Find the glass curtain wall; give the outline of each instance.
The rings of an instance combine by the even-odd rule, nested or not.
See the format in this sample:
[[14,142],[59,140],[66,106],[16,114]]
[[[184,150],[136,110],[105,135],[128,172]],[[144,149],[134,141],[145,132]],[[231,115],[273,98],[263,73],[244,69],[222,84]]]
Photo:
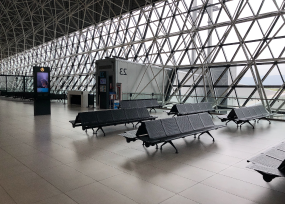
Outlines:
[[233,107],[263,104],[270,111],[285,111],[285,99],[284,95],[285,83],[285,48],[284,44],[285,32],[285,2],[280,0],[168,0],[157,2],[130,12],[96,24],[69,34],[20,53],[8,57],[0,61],[0,74],[32,75],[32,66],[47,66],[52,68],[51,85],[53,92],[59,92],[70,90],[95,91],[96,80],[94,76],[96,72],[95,61],[107,57],[119,57],[130,61],[161,66],[162,71],[166,69],[172,69],[171,74],[167,75],[167,87],[162,92],[164,104],[171,103],[177,103],[211,101],[220,107]]

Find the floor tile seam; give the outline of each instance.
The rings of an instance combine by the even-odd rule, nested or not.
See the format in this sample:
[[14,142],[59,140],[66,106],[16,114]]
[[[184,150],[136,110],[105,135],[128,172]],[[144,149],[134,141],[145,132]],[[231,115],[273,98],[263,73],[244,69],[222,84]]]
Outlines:
[[[151,164],[147,164],[153,167],[164,171],[168,173],[170,173],[185,179],[192,181],[197,183],[198,182],[200,181],[196,181],[191,179],[178,174],[172,172],[159,167],[155,166]],[[213,173],[215,172],[211,172],[209,173]],[[196,166],[195,168],[197,168]],[[202,170],[204,170],[203,168]]]
[[[50,182],[38,173],[34,171],[34,170],[30,168],[26,165],[24,164],[16,158],[14,158],[25,166],[31,171],[41,178],[42,179],[48,183],[60,192],[59,194],[55,194],[58,195],[61,193],[65,193],[64,194],[66,193],[64,192]],[[91,183],[97,182],[97,181],[90,177],[88,177],[94,181]],[[4,189],[1,184],[0,182],[1,187]],[[76,170],[72,168],[72,169],[76,171]],[[67,166],[64,164],[63,164],[63,165]],[[67,167],[69,167],[68,165]]]
[[59,195],[65,194],[64,195],[66,196],[74,202],[78,204],[81,204],[75,201],[75,200],[65,193],[63,192],[60,194],[58,194],[51,197],[47,198],[43,200],[34,202],[33,204],[36,204],[42,201],[44,201],[50,199]]
[[[186,199],[194,202],[198,204],[202,204],[203,203],[197,202],[197,201],[190,199],[182,195],[181,195],[179,193],[177,193],[169,198],[170,198],[166,199],[161,202],[157,203],[160,204],[176,196],[180,196]],[[181,193],[181,192],[180,192]]]
[[[249,151],[244,151],[244,150],[238,149],[234,147],[234,148],[228,149],[228,150],[234,150],[234,151],[237,151],[243,153],[251,154],[252,152]],[[215,141],[215,142],[218,142],[218,141]],[[226,150],[227,150],[227,149]]]
[[225,192],[227,193],[238,197],[249,201],[253,203],[259,204],[263,204],[259,202],[256,202],[247,198],[243,197],[239,195],[237,195],[233,193],[226,190],[223,190],[219,188],[213,186],[203,183],[200,184],[207,186],[211,188],[213,188],[220,191]]
[[[80,171],[76,169],[71,167],[71,166],[66,165],[68,164],[63,164],[61,165],[69,168],[70,168],[75,171],[87,177],[95,182],[98,182],[93,178]],[[33,173],[35,173],[39,175],[39,176],[45,180],[47,180],[45,178],[36,172]],[[41,173],[45,174],[44,173],[49,171],[50,170],[54,168],[54,167],[50,168],[48,168],[50,169]],[[57,167],[61,167],[59,166],[54,166]]]
[[[126,172],[121,169],[111,165],[111,164],[108,163],[101,160],[96,159],[92,157],[89,158],[88,156],[87,158],[95,161],[105,165],[109,167],[120,171],[124,173],[124,172]],[[73,163],[75,162],[70,162],[65,164],[66,165]]]
[[[212,152],[216,154],[220,154],[225,156],[229,156],[234,157],[228,154],[222,153],[221,153],[217,151],[211,150],[208,151],[211,152]],[[243,157],[236,157],[234,158],[241,159],[246,159]],[[242,152],[245,153],[247,152]]]
[[121,172],[115,175],[113,175],[103,179],[97,180],[94,179],[95,181],[100,183],[105,180],[110,179],[117,176],[124,174],[125,174],[125,172]]
[[[92,178],[88,177],[89,178],[94,182],[92,182],[87,184],[74,188],[67,191],[63,191],[57,187],[45,178],[44,177],[40,175],[35,172],[36,174],[51,185],[59,191],[64,194],[70,191],[83,187],[94,183],[97,182],[97,181]],[[58,193],[57,195],[59,195]]]
[[106,162],[99,160],[98,160],[94,158],[91,158],[94,160],[108,166],[115,169],[120,171],[124,173],[126,173],[129,171],[125,170],[124,170],[115,166],[113,166],[110,164]]
[[[202,180],[197,182],[197,183],[190,187],[181,192],[179,193],[181,193],[199,184],[205,185],[203,182],[210,178],[211,178],[219,174],[220,173],[216,172],[214,174],[204,179],[202,179]],[[228,168],[230,168],[229,166]]]
[[[232,165],[242,161],[244,159],[240,159],[239,161],[232,164],[227,164],[222,162],[216,161],[212,159],[205,158],[201,158],[201,160],[205,160],[217,163],[229,166],[230,165]],[[181,163],[185,164],[187,163],[185,163],[180,160]],[[173,160],[172,158],[171,160]]]
[[[56,160],[57,161],[63,163],[61,164],[66,164],[64,163],[56,158],[57,157],[54,157],[48,154],[44,151],[40,150],[42,149],[37,149],[33,146],[28,143],[25,143],[25,144],[38,151],[39,151],[48,157],[49,157]],[[79,153],[66,147],[61,145],[61,144],[53,142],[54,141],[50,141],[53,143],[60,146],[60,147],[73,152],[75,153]],[[93,159],[92,157],[84,156],[89,159]],[[102,149],[100,150],[104,150],[104,149],[97,147],[96,148]],[[74,162],[70,162],[68,163],[72,163]]]
[[[48,183],[57,190],[60,192],[56,193],[54,194],[56,195],[49,196],[46,198],[42,200],[42,199],[38,201],[35,202],[39,202],[52,197],[59,195],[63,193],[65,192],[63,192],[52,184],[44,179],[44,178],[41,177],[42,179]],[[13,200],[15,203],[19,203],[15,201],[12,196],[8,193],[4,187],[0,184],[1,186],[5,191]],[[38,175],[39,177],[41,176],[39,175]]]
[[[15,159],[28,169],[32,172],[34,173],[41,178],[46,181],[50,184],[56,188],[55,186],[48,181],[38,173],[25,164],[23,163],[18,159],[14,157],[14,159]],[[62,190],[57,189],[60,191]],[[50,170],[52,168],[51,166]],[[0,184],[1,186],[1,182]]]
[[[181,192],[179,193],[181,193],[189,189],[190,189],[199,184],[204,185],[217,190],[233,195],[238,197],[252,202],[253,203],[259,204],[257,203],[256,202],[240,196],[238,195],[236,195],[230,192],[226,191],[223,190],[212,186],[208,185],[204,183],[203,182],[212,177],[217,175],[219,173],[217,173],[213,175],[205,179],[204,179],[190,187]],[[182,196],[181,194],[178,195]]]
[[[241,159],[242,158],[231,156],[225,154],[222,154],[218,152],[216,152],[212,150],[203,150],[205,151],[211,153],[211,152],[214,152],[215,154],[220,154],[221,155],[232,157],[237,159]],[[248,152],[244,152],[244,153],[248,153]],[[236,151],[239,151],[239,150],[236,150]],[[243,158],[242,159],[243,159]]]
[[[271,191],[280,193],[285,194],[285,192],[280,191],[270,188],[263,186],[250,182],[246,181],[233,177],[223,174],[221,174],[222,172],[217,173],[222,176],[224,176],[235,180],[243,182],[254,185],[254,186],[261,187],[268,190],[272,190]],[[239,168],[238,166],[237,168]]]
[[[126,156],[119,154],[115,152],[113,152],[107,149],[101,149],[103,150],[116,155],[119,156],[123,157],[127,159],[129,159],[133,161],[134,160]],[[136,159],[135,161],[137,161]]]
[[[231,157],[238,159],[242,159],[241,160],[245,158],[240,158],[231,156],[224,154],[214,152],[216,153],[214,154],[218,154]],[[132,148],[130,149],[133,149],[143,152],[143,151],[137,148],[130,147]],[[210,153],[213,151],[209,150],[205,150],[205,151]],[[176,158],[172,158],[171,160],[174,159]],[[223,163],[219,162],[222,164],[225,164]],[[244,152],[247,153],[249,152]],[[239,151],[238,149],[237,151]],[[208,160],[210,160],[209,158]]]
[[125,172],[119,169],[113,168],[111,165],[110,167],[119,171],[121,172],[117,174],[104,179],[98,180],[95,179],[81,171],[75,168],[71,168],[73,167],[67,165],[67,166],[80,173],[87,177],[92,179],[93,180],[97,182],[110,178],[111,178],[118,175],[125,173]]
[[231,165],[227,168],[222,170],[223,171],[218,172],[217,174],[230,178],[240,181],[250,184],[260,187],[274,191],[279,192],[285,194],[285,192],[279,191],[274,189],[263,187],[265,186],[261,186],[251,182],[246,181],[232,177],[227,175],[221,174],[223,172],[228,169],[233,167],[234,168],[242,169],[243,170],[250,171],[250,170],[246,168],[243,168],[236,166],[233,165],[240,163],[239,162],[242,162],[240,161],[238,162],[235,162],[237,163]]
[[[3,144],[0,144],[0,147],[7,147],[15,145],[16,144],[4,144],[1,142]],[[23,144],[23,142],[19,142],[18,144]]]
[[8,196],[15,202],[13,203],[17,203],[15,199],[14,201],[14,199],[6,190],[2,185],[0,182],[0,184],[1,188],[5,191]]
[[97,182],[109,189],[111,189],[122,196],[123,196],[129,199],[138,204],[141,204],[137,202],[133,199],[126,195],[122,193],[121,193],[113,188],[108,186],[103,183],[102,183],[99,181]]
[[9,133],[4,133],[6,134],[10,137],[13,137],[11,138],[16,140],[19,139]]
[[[219,173],[217,172],[209,171],[209,170],[199,167],[189,164],[181,162],[182,161],[175,161],[178,163],[192,167],[198,168],[198,169],[206,171],[212,173]],[[226,169],[229,167],[225,168]],[[223,168],[223,170],[224,170],[224,169]]]
[[[27,143],[25,143],[25,144],[38,151],[45,155],[45,156],[49,158],[54,159],[58,162],[59,162],[64,165],[66,164],[56,158],[50,155],[45,152],[40,150],[41,149],[37,149],[33,146]],[[16,159],[20,162],[22,163],[20,160],[14,157]],[[62,145],[63,148],[67,149],[69,148],[67,148],[63,146]],[[29,155],[24,155],[27,156],[31,156]],[[58,143],[57,145],[59,145]],[[31,155],[33,155],[32,153]]]
[[[229,145],[238,145],[231,148],[232,149],[236,151],[239,151],[245,153],[252,153],[252,150],[251,149],[255,148],[256,149],[258,149],[269,148],[267,147],[271,145],[255,145],[249,146],[251,145],[241,144],[246,142],[241,142],[239,145],[238,143],[233,141],[232,143],[229,143]],[[250,149],[250,150],[251,151],[247,150],[241,149],[238,147],[240,146],[243,145],[242,147],[244,148],[244,147],[248,149]],[[260,147],[262,146],[267,146],[265,147]]]
[[[170,192],[175,194],[179,194],[177,193],[172,191],[156,184],[151,182],[151,180],[148,180],[136,175],[130,174],[129,172],[125,172],[123,173],[130,175],[128,176],[132,176],[139,179],[151,184],[158,187]],[[192,179],[184,178],[191,181],[195,182],[197,181],[190,180]],[[178,176],[182,178],[184,177]],[[182,192],[185,190],[180,191]]]
[[205,160],[210,160],[208,161],[216,162],[220,164],[224,164],[225,165],[230,166],[234,164],[236,164],[242,161],[244,159],[239,159],[239,161],[237,162],[235,162],[231,164],[227,164],[222,162],[216,161],[211,159],[205,158]]

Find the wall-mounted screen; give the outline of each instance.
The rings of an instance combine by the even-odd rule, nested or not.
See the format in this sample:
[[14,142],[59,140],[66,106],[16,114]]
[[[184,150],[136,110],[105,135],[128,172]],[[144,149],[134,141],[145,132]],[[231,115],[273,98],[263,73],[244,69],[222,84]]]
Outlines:
[[44,93],[49,92],[49,87],[48,80],[49,82],[48,78],[49,73],[45,72],[37,72],[37,92],[40,93]]

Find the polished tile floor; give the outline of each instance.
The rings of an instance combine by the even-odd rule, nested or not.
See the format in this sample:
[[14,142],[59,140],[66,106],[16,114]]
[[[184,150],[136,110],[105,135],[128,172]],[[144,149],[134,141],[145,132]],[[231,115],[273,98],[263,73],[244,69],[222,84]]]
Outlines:
[[[0,203],[6,204],[23,203],[30,204],[34,203],[41,204],[104,204],[138,203],[147,204],[157,203],[166,204],[193,204],[197,203],[206,204],[233,204],[256,203],[285,204],[285,178],[277,178],[269,183],[264,182],[260,174],[246,168],[246,160],[264,150],[285,140],[284,127],[285,123],[273,121],[270,126],[267,121],[260,121],[254,130],[248,125],[244,125],[240,130],[234,124],[230,124],[225,128],[211,132],[216,140],[215,144],[207,135],[202,135],[200,140],[190,137],[173,141],[179,150],[179,154],[175,154],[173,148],[169,145],[165,145],[163,151],[157,150],[153,147],[144,148],[141,142],[126,143],[125,139],[117,134],[133,129],[131,125],[121,125],[105,128],[106,138],[100,131],[97,137],[90,130],[86,133],[79,128],[72,128],[68,121],[74,119],[77,112],[89,110],[78,107],[69,107],[60,103],[52,102],[52,116],[33,116],[33,103],[4,98],[0,98]],[[160,109],[155,115],[161,118],[170,117]],[[215,123],[220,124],[219,120],[215,118]]]

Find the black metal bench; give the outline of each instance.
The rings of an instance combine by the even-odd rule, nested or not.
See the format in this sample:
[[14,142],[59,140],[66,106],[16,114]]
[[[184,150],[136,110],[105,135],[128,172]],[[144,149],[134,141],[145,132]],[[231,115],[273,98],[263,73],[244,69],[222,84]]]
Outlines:
[[271,124],[271,123],[266,117],[270,116],[273,114],[269,114],[266,110],[264,106],[260,105],[256,106],[246,107],[244,107],[233,109],[232,109],[228,115],[220,116],[217,117],[223,122],[226,122],[226,124],[232,121],[236,123],[238,128],[239,123],[240,124],[240,128],[243,124],[247,123],[250,124],[253,128],[254,130],[254,126],[250,123],[250,120],[258,121],[263,119],[266,120]]
[[277,146],[270,149],[248,160],[248,162],[252,162],[246,167],[256,171],[262,175],[264,180],[267,182],[269,182],[276,177],[285,177],[285,143],[283,142]]
[[179,116],[183,115],[187,115],[199,113],[206,112],[211,113],[209,112],[214,111],[213,107],[211,102],[202,102],[200,103],[196,103],[190,104],[192,103],[180,104],[176,104],[171,108],[170,112],[166,113],[169,115],[175,115]]
[[139,108],[150,108],[150,113],[152,109],[153,110],[156,111],[155,108],[159,108],[162,107],[158,104],[157,99],[139,99],[135,100],[122,100],[120,103],[120,104],[119,108],[122,109]]
[[179,152],[171,140],[173,140],[193,135],[195,139],[197,134],[199,139],[202,134],[206,133],[214,140],[213,136],[208,132],[211,130],[215,130],[219,128],[224,127],[224,125],[215,125],[212,120],[211,116],[207,113],[199,113],[201,114],[196,114],[185,116],[178,117],[174,118],[169,118],[152,121],[147,121],[142,123],[136,133],[134,131],[130,132],[126,132],[120,135],[125,137],[127,142],[139,140],[143,141],[143,145],[146,147],[153,146],[155,145],[158,150],[157,144],[163,143],[160,148],[162,151],[162,146],[168,143],[172,145],[175,149],[177,154]]
[[[158,117],[150,116],[148,110],[145,108],[135,108],[133,109],[128,109],[110,110],[102,111],[82,112],[78,113],[75,120],[69,121],[72,124],[73,128],[80,126],[82,126],[82,130],[92,129],[94,134],[97,134],[98,130],[100,130],[101,129],[105,137],[105,133],[102,127],[109,126],[117,125],[122,124],[126,124],[124,125],[131,123],[135,126],[133,123],[137,122],[136,126],[137,125],[143,121],[150,120],[154,120]],[[97,129],[95,133],[94,128],[98,128]]]

